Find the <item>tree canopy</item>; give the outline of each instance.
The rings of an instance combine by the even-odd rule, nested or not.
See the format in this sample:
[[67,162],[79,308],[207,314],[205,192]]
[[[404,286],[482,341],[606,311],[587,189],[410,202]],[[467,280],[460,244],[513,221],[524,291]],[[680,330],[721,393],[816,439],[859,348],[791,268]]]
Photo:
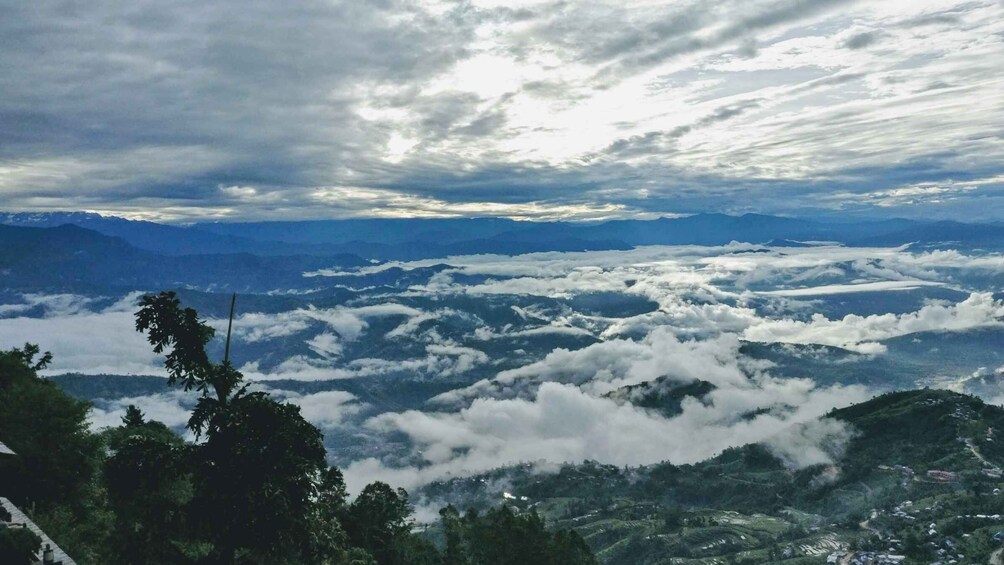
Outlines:
[[[243,564],[422,565],[590,564],[595,562],[581,538],[570,532],[550,532],[535,514],[520,515],[507,508],[461,517],[454,508],[445,509],[437,529],[446,533],[445,544],[416,533],[408,493],[379,482],[368,485],[351,502],[341,471],[328,465],[320,431],[304,419],[297,406],[277,401],[265,392],[252,390],[227,359],[215,364],[205,350],[216,333],[193,310],[184,306],[173,292],[142,297],[135,328],[145,333],[155,353],[163,353],[170,383],[198,396],[187,427],[200,441],[188,443],[164,424],[148,419],[137,406],[128,406],[120,426],[93,433],[87,423],[88,404],[72,398],[36,374],[53,359],[35,344],[0,352],[0,434],[20,456],[0,469],[0,477],[11,477],[14,502],[36,508],[34,519],[80,563],[220,565]],[[0,563],[17,562],[4,557],[37,549],[26,535],[0,531]]]

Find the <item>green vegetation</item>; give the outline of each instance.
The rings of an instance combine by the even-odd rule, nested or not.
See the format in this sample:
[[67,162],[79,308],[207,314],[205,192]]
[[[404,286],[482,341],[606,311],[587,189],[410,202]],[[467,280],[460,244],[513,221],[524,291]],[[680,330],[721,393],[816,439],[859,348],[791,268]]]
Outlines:
[[[441,544],[415,534],[408,493],[379,482],[368,486],[350,502],[340,470],[327,466],[321,433],[302,418],[298,407],[271,399],[267,393],[251,391],[226,357],[220,364],[211,362],[205,348],[214,333],[191,308],[183,308],[173,292],[144,297],[135,323],[158,353],[164,353],[169,383],[200,394],[187,426],[199,442],[185,442],[162,423],[150,421],[135,407],[130,407],[121,426],[94,435],[87,427],[88,404],[70,397],[36,374],[52,359],[33,344],[0,353],[0,426],[4,442],[19,454],[0,463],[6,493],[80,563],[167,564],[489,565],[524,564],[590,564],[596,562],[578,533],[548,530],[538,514],[505,508],[458,517],[455,510],[445,509],[440,527],[451,533]],[[0,563],[18,563],[11,557],[35,550],[34,540],[12,530],[0,533]]]
[[0,563],[11,565],[31,565],[35,560],[35,555],[41,544],[40,538],[29,530],[22,528],[12,528],[0,527]]
[[[249,388],[226,356],[217,364],[206,351],[214,331],[170,292],[144,298],[136,322],[157,353],[164,353],[170,382],[199,396],[187,427],[197,442],[187,442],[166,426],[130,407],[120,426],[95,434],[87,426],[88,403],[74,399],[38,374],[52,359],[32,345],[0,352],[0,436],[19,456],[0,458],[0,481],[7,495],[80,563],[441,565],[745,563],[822,563],[834,551],[904,554],[912,564],[938,561],[983,562],[1002,545],[993,536],[1004,529],[1001,469],[1004,464],[1004,411],[972,397],[941,390],[898,391],[828,414],[857,432],[834,463],[791,470],[762,445],[736,447],[695,465],[660,464],[638,468],[622,468],[588,461],[544,473],[527,464],[431,485],[420,494],[444,507],[437,523],[423,530],[414,524],[409,493],[375,482],[351,500],[340,470],[327,464],[320,432],[303,419],[298,408]],[[706,396],[710,386],[700,381],[687,387],[622,389],[614,394],[673,415],[684,398]],[[0,563],[16,563],[38,547],[38,540],[24,530],[0,530]]]
[[[864,403],[829,413],[829,417],[846,422],[858,432],[835,463],[790,470],[760,444],[729,449],[715,458],[693,465],[662,464],[638,468],[623,468],[591,462],[564,466],[552,473],[539,473],[530,464],[501,469],[481,476],[438,483],[425,487],[423,494],[433,500],[489,507],[503,496],[494,485],[503,485],[523,508],[533,508],[558,527],[570,528],[580,533],[602,563],[651,565],[675,563],[823,563],[835,551],[874,551],[906,554],[915,563],[928,563],[962,553],[966,562],[983,562],[1002,545],[991,538],[1004,527],[999,515],[1004,506],[1004,479],[994,478],[993,467],[1004,467],[1004,457],[994,437],[1004,428],[1004,410],[971,397],[941,390],[919,390],[886,394]],[[953,472],[947,481],[927,476],[929,469]]]

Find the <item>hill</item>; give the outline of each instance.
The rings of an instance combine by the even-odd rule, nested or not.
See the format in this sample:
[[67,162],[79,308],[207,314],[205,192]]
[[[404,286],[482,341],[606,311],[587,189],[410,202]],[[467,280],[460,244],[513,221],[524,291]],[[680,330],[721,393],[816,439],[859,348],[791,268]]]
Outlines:
[[512,255],[545,251],[575,251],[629,249],[628,243],[606,239],[578,239],[562,233],[547,239],[521,239],[498,235],[526,223],[503,219],[402,219],[232,223],[208,223],[191,226],[168,225],[79,212],[53,212],[49,213],[0,213],[0,224],[19,227],[52,228],[68,224],[125,240],[134,247],[164,255],[212,255],[245,253],[263,256],[304,256],[327,257],[342,255],[354,255],[383,260],[409,260],[456,255],[495,253]]
[[875,221],[834,222],[758,214],[741,215],[705,214],[647,220],[613,220],[602,222],[526,222],[501,218],[387,219],[239,222],[209,222],[190,225],[170,225],[76,212],[45,213],[0,213],[0,224],[22,227],[54,227],[71,224],[124,240],[136,248],[165,255],[248,253],[264,256],[308,255],[317,256],[352,254],[379,260],[410,260],[457,255],[493,253],[510,255],[549,251],[617,250],[642,245],[721,245],[736,241],[798,247],[806,241],[829,241],[858,246],[894,246],[913,243],[929,246],[950,245],[972,248],[998,249],[1004,230],[999,224],[967,224],[955,222],[929,222],[898,219]]
[[554,473],[537,473],[531,465],[511,467],[481,476],[432,484],[423,493],[430,500],[486,505],[507,501],[523,508],[534,508],[560,527],[572,527],[582,534],[603,562],[649,564],[747,562],[824,563],[828,555],[841,551],[906,553],[915,562],[929,563],[943,556],[968,555],[967,562],[985,562],[994,546],[992,535],[1002,528],[999,513],[1002,506],[1000,469],[1004,464],[1004,452],[996,437],[1004,427],[1004,410],[975,398],[946,391],[927,389],[886,394],[867,402],[831,412],[828,417],[848,424],[856,433],[834,463],[791,469],[761,444],[733,448],[708,461],[692,465],[661,464],[631,469],[590,462],[564,466]]
[[854,243],[858,245],[871,246],[897,245],[912,242],[922,246],[935,247],[948,245],[991,250],[1004,250],[1004,225],[996,224],[972,224],[950,221],[942,221],[920,225],[911,226],[904,229],[860,239]]
[[136,248],[122,238],[108,236],[74,225],[69,224],[51,228],[37,228],[0,225],[0,266],[6,289],[17,289],[83,292],[88,290],[186,287],[219,290],[264,291],[279,288],[307,288],[311,282],[303,277],[303,272],[332,267],[357,267],[371,264],[357,256],[345,254],[326,256],[291,255],[278,257],[258,256],[247,253],[180,255],[163,255]]

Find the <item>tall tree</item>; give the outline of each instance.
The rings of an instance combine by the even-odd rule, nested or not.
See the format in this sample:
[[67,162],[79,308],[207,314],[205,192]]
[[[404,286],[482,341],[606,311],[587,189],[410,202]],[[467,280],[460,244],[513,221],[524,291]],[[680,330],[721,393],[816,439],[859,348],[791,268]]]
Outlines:
[[156,353],[171,349],[164,359],[170,382],[201,393],[188,427],[198,436],[205,435],[206,441],[194,451],[194,471],[195,495],[192,501],[193,518],[213,546],[211,561],[218,563],[281,563],[293,561],[311,541],[310,518],[316,480],[327,466],[320,432],[302,418],[298,407],[276,402],[263,392],[250,392],[242,385],[243,376],[231,366],[228,358],[216,365],[210,361],[205,349],[215,332],[190,308],[182,308],[176,294],[165,292],[143,297],[136,318],[136,329],[146,334]]

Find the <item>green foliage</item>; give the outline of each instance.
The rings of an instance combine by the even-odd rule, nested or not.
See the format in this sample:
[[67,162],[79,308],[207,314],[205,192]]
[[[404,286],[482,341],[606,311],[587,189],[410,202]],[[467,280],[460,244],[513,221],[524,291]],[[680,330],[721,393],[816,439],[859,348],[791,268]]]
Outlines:
[[35,556],[41,545],[41,539],[27,528],[11,528],[0,526],[0,563],[7,565],[29,565],[35,562]]
[[411,512],[407,493],[402,489],[395,490],[385,483],[376,482],[367,486],[346,510],[345,517],[345,527],[352,545],[365,549],[374,555],[380,565],[402,562],[397,554],[396,547],[398,540],[409,533],[410,525],[408,518]]
[[89,431],[87,421],[88,404],[69,397],[53,384],[37,376],[36,371],[42,369],[52,359],[48,352],[38,359],[39,347],[27,344],[23,347],[0,352],[0,431],[3,442],[18,454],[13,460],[2,464],[0,475],[6,487],[4,493],[21,507],[34,507],[33,519],[58,543],[73,544],[82,563],[98,561],[103,552],[110,520],[100,479],[101,460],[103,456],[101,440]]
[[[35,373],[52,360],[35,345],[0,352],[0,425],[4,442],[20,454],[0,470],[5,481],[9,478],[18,503],[34,506],[33,518],[80,563],[192,565],[267,564],[372,565],[570,565],[596,563],[580,535],[567,531],[549,532],[537,514],[520,515],[507,508],[461,517],[453,510],[443,516],[450,529],[445,551],[413,532],[408,493],[380,482],[371,484],[350,504],[341,471],[328,467],[320,431],[304,420],[297,406],[274,401],[268,394],[242,387],[243,376],[226,362],[211,363],[205,349],[215,332],[190,308],[183,308],[173,292],[144,297],[136,317],[137,330],[145,332],[155,352],[165,354],[170,383],[201,393],[188,426],[203,442],[189,445],[162,423],[148,420],[136,406],[129,406],[120,426],[95,434],[87,428],[89,404],[73,399]],[[23,535],[0,530],[0,552],[23,552],[29,545]],[[0,563],[17,563],[12,553],[0,553]]]
[[[224,414],[226,406],[243,376],[230,365],[229,360],[219,364],[210,363],[205,348],[216,332],[199,318],[197,312],[191,308],[181,308],[180,301],[174,292],[162,292],[157,295],[145,295],[140,302],[141,309],[136,313],[136,330],[145,333],[155,353],[161,353],[168,348],[172,350],[165,355],[165,364],[169,377],[169,384],[180,383],[186,391],[197,389],[202,395],[187,425],[197,436],[217,424],[216,417]],[[244,389],[237,391],[236,396],[242,396]]]
[[188,468],[189,448],[178,441],[162,438],[156,433],[143,433],[140,426],[125,426],[114,431],[126,430],[133,432],[118,442],[117,450],[105,463],[105,479],[108,486],[108,497],[116,517],[116,525],[110,546],[113,550],[115,561],[123,563],[174,563],[182,561],[178,542],[187,538],[188,505],[193,497],[192,477]]
[[136,331],[146,332],[148,340],[153,347],[154,352],[159,354],[168,348],[172,349],[165,357],[165,366],[168,372],[170,385],[180,382],[186,391],[196,388],[203,392],[207,390],[209,375],[212,366],[204,349],[216,332],[199,319],[196,311],[191,308],[180,308],[180,301],[174,292],[163,292],[158,295],[145,295],[140,302],[141,309],[136,314]]
[[193,511],[199,519],[199,528],[215,546],[217,555],[225,561],[235,552],[253,556],[253,562],[278,563],[294,555],[309,542],[309,519],[315,482],[325,465],[325,455],[320,432],[301,417],[298,406],[274,402],[264,392],[235,396],[216,417],[206,442],[195,450],[194,480],[197,493],[193,501]]
[[[450,565],[457,563],[476,565],[588,565],[597,563],[590,550],[579,534],[568,530],[553,532],[548,531],[542,518],[536,513],[515,513],[508,505],[488,510],[483,516],[471,510],[460,520],[454,510],[447,509],[441,515],[444,529],[448,532],[448,556],[452,553],[453,562],[445,561]],[[449,550],[451,536],[453,551]]]

